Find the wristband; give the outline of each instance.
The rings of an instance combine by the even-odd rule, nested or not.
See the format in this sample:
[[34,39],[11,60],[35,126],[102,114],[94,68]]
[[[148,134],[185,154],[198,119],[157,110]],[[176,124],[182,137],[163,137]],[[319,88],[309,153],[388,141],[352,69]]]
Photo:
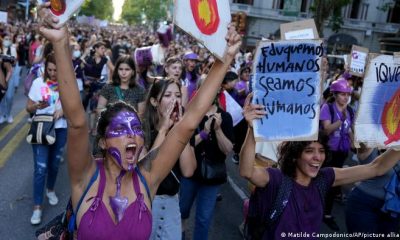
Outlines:
[[208,135],[203,129],[199,134],[201,139],[203,140],[207,140],[208,139]]

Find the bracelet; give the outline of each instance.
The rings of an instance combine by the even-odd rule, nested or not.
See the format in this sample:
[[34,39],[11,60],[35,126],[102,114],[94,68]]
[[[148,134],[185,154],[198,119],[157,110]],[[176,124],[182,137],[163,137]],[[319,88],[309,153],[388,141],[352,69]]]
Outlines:
[[203,140],[207,140],[208,139],[208,135],[203,129],[199,134],[201,139]]

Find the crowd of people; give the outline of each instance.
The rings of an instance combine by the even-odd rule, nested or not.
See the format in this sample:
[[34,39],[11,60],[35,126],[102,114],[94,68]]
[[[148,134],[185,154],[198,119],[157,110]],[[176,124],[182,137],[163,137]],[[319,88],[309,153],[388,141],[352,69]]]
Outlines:
[[[15,93],[23,81],[27,100],[26,109],[31,118],[38,114],[52,114],[55,120],[56,141],[53,145],[32,144],[34,169],[33,186],[33,211],[30,221],[33,226],[42,223],[44,195],[52,206],[59,203],[55,187],[60,162],[66,152],[71,188],[71,198],[75,217],[75,232],[79,239],[207,239],[221,185],[227,182],[225,160],[229,155],[242,176],[255,186],[256,196],[250,200],[249,216],[259,213],[267,219],[282,186],[289,186],[288,204],[278,219],[266,227],[259,238],[278,240],[281,232],[319,232],[322,221],[334,231],[339,231],[332,209],[334,200],[343,197],[339,186],[360,181],[347,198],[346,223],[348,232],[397,233],[400,218],[381,211],[385,198],[384,187],[396,173],[392,168],[400,159],[400,151],[389,150],[382,154],[376,149],[362,147],[357,149],[352,145],[354,120],[362,85],[362,79],[349,74],[344,65],[342,69],[331,69],[325,57],[322,66],[324,86],[320,120],[320,134],[317,141],[270,143],[255,143],[251,122],[267,114],[263,105],[251,104],[250,79],[253,62],[253,52],[241,50],[241,38],[231,25],[226,38],[228,46],[223,63],[184,32],[175,31],[173,40],[166,42],[161,33],[144,27],[112,26],[102,28],[70,22],[69,27],[55,28],[57,21],[43,8],[41,12],[41,22],[25,24],[0,24],[0,124],[13,123],[11,110]],[[146,51],[150,46],[162,49],[162,61],[148,63],[136,57],[135,50]],[[230,95],[242,108],[244,119],[235,123],[227,110],[225,93]],[[193,236],[186,236],[188,219],[194,202],[196,206]],[[344,161],[350,158],[360,162],[359,166],[343,168]],[[25,79],[20,79],[24,72],[28,75]],[[210,178],[210,172],[219,174]]]

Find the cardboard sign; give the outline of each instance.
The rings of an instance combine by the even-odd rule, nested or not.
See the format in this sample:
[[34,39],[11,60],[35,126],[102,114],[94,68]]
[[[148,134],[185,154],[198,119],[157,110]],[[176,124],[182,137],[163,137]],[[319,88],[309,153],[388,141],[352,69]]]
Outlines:
[[0,11],[0,22],[7,23],[8,15],[8,13],[6,12]]
[[253,76],[251,83],[254,96],[252,101],[256,104],[261,104],[266,107],[267,115],[261,119],[254,120],[253,125],[256,141],[287,141],[316,140],[318,136],[319,122],[321,87],[321,60],[324,50],[323,44],[321,40],[291,40],[289,41],[270,42],[266,41],[260,42],[255,55],[253,66]]
[[70,19],[73,14],[77,11],[84,2],[86,0],[38,0],[38,4],[42,4],[46,2],[51,2],[51,6],[50,8],[51,14],[59,18],[59,21],[57,25],[59,27],[61,26]]
[[201,43],[220,60],[223,60],[223,56],[227,46],[225,39],[228,30],[227,27],[231,20],[229,0],[175,0],[174,24],[190,35],[197,39]]
[[400,60],[397,56],[385,55],[369,54],[369,60],[365,74],[361,95],[359,108],[357,114],[355,122],[355,139],[356,143],[363,143],[370,147],[386,148],[392,146],[400,146]]
[[349,69],[350,74],[361,77],[364,76],[364,72],[369,51],[369,49],[355,45],[353,45],[352,48],[351,53],[349,57]]
[[318,31],[317,31],[315,23],[313,19],[308,19],[306,20],[305,20],[293,22],[282,24],[280,25],[281,39],[284,40],[307,39],[319,39]]

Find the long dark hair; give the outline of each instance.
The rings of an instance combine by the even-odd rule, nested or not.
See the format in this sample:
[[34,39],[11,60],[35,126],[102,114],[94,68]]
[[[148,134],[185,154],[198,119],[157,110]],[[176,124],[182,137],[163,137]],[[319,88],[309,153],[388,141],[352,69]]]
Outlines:
[[152,143],[151,134],[155,129],[159,122],[159,118],[157,110],[158,109],[151,104],[151,98],[153,98],[160,102],[163,96],[169,85],[174,84],[178,86],[180,93],[181,91],[180,83],[176,83],[173,79],[166,78],[157,80],[152,84],[150,88],[147,96],[145,105],[146,107],[144,113],[144,118],[146,121],[142,124],[144,125],[145,139],[146,148],[150,149]]
[[324,147],[325,151],[325,161],[330,161],[330,155],[328,143],[328,136],[321,131],[320,131],[318,135],[318,141],[300,141],[296,142],[292,141],[288,142],[283,142],[279,147],[279,155],[278,164],[282,172],[286,175],[294,179],[296,176],[297,159],[300,158],[303,151],[307,146],[314,142],[318,142]]
[[132,57],[128,56],[120,56],[117,60],[115,66],[115,70],[113,71],[112,80],[112,85],[116,86],[120,86],[121,82],[120,75],[119,77],[118,70],[119,66],[124,63],[126,64],[132,69],[133,73],[129,81],[129,88],[133,88],[137,85],[136,76],[137,78],[137,73],[135,65],[135,63]]

